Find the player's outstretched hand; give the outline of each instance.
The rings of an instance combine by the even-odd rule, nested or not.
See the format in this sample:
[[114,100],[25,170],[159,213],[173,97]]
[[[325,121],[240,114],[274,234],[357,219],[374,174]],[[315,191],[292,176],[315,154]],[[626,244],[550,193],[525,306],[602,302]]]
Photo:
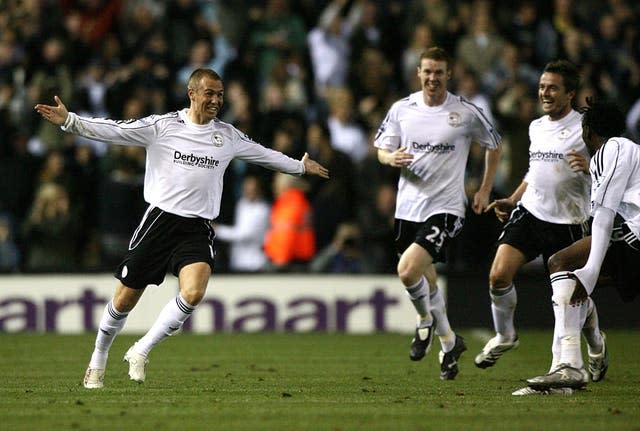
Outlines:
[[56,106],[40,104],[35,105],[35,110],[45,119],[49,121],[54,124],[61,126],[66,122],[68,115],[68,111],[66,107],[58,96],[54,96],[54,101],[56,102]]
[[501,222],[505,222],[508,218],[515,205],[511,199],[505,198],[503,199],[498,199],[493,201],[485,208],[484,212],[487,212],[493,209],[496,215]]
[[305,167],[305,173],[309,175],[316,175],[326,179],[330,178],[329,177],[329,170],[314,160],[310,159],[309,155],[306,151],[301,160]]

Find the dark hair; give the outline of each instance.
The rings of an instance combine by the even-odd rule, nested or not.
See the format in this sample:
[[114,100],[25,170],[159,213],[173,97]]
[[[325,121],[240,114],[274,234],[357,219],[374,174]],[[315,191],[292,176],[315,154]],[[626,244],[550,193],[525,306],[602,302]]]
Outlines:
[[447,52],[442,48],[436,46],[427,49],[427,50],[422,52],[419,59],[419,65],[423,59],[429,59],[437,61],[445,61],[447,65],[447,70],[451,70],[451,58]]
[[580,84],[580,74],[578,68],[572,63],[566,60],[555,60],[547,63],[542,73],[553,73],[561,75],[563,79],[563,82],[566,92],[576,91]]
[[202,78],[207,77],[217,81],[222,81],[221,76],[211,69],[205,68],[198,68],[193,71],[190,76],[187,85],[188,89],[196,90]]
[[602,99],[598,100],[588,97],[586,100],[587,106],[580,109],[583,114],[582,124],[587,127],[600,136],[604,138],[609,138],[622,135],[626,127],[625,116],[621,109],[616,104],[611,101]]

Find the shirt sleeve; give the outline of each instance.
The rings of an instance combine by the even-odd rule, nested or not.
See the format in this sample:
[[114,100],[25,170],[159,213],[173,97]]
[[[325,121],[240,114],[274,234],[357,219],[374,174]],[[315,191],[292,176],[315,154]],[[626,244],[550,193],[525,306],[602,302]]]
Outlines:
[[393,151],[400,147],[401,133],[399,122],[397,120],[397,110],[394,104],[379,127],[374,140],[374,145],[376,148],[387,149]]
[[496,149],[500,144],[501,138],[494,125],[480,107],[463,98],[460,98],[461,103],[471,111],[475,118],[474,120],[473,135],[474,141],[490,149]]
[[630,174],[629,168],[626,162],[629,158],[625,156],[622,146],[614,137],[605,143],[596,153],[592,159],[590,168],[592,180],[592,191],[591,196],[592,210],[600,206],[607,208],[615,212],[617,211],[624,194]]
[[580,280],[588,294],[592,293],[595,287],[609,244],[615,216],[616,213],[606,208],[599,208],[595,210],[592,226],[592,234],[590,252],[587,262],[584,267],[579,269],[574,272],[575,276]]
[[233,140],[236,148],[235,157],[271,170],[291,174],[303,175],[305,172],[304,162],[294,159],[280,152],[267,148],[260,144],[254,141],[245,134],[235,129],[232,132],[234,136]]
[[64,131],[82,136],[93,140],[124,145],[142,146],[146,147],[156,140],[157,133],[156,123],[159,119],[155,116],[151,116],[136,120],[130,120],[124,121],[99,118],[82,117],[70,111],[66,121],[60,128]]

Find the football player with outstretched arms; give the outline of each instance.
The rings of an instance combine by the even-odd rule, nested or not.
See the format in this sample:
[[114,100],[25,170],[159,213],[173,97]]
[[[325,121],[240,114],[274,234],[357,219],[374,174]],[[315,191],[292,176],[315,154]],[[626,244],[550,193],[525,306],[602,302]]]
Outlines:
[[316,175],[328,179],[328,170],[305,155],[300,161],[256,143],[233,126],[216,119],[223,103],[224,87],[221,77],[211,69],[196,69],[189,78],[187,92],[191,106],[178,111],[127,121],[83,117],[69,111],[57,95],[54,105],[37,104],[34,109],[45,119],[62,127],[65,131],[108,143],[142,146],[146,151],[146,167],[144,183],[144,197],[149,206],[131,239],[128,250],[114,275],[120,282],[111,301],[106,305],[97,333],[94,350],[84,377],[84,387],[89,388],[103,388],[108,353],[114,339],[124,326],[129,313],[134,307],[149,284],[161,285],[167,272],[171,272],[179,278],[179,294],[165,306],[148,332],[127,351],[124,358],[129,364],[129,379],[139,382],[145,381],[148,352],[158,343],[179,330],[204,297],[213,268],[215,234],[210,222],[219,215],[224,172],[234,158],[293,175]]

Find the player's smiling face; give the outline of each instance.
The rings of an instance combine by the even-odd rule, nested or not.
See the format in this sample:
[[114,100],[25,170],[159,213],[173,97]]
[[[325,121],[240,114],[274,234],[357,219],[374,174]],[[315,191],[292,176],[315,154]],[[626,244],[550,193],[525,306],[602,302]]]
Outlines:
[[541,104],[543,112],[548,115],[553,120],[560,119],[570,112],[571,108],[571,101],[575,93],[575,91],[567,92],[563,81],[563,77],[559,74],[546,72],[541,75],[539,83],[538,94]]
[[423,58],[417,70],[417,76],[421,83],[423,92],[425,96],[425,102],[429,105],[437,105],[443,103],[446,97],[447,89],[447,82],[450,78],[451,72],[447,67],[446,61]]
[[216,80],[208,77],[203,77],[200,81],[198,88],[189,91],[189,97],[191,102],[190,111],[190,116],[198,124],[205,124],[209,122],[219,114],[223,104],[224,89],[223,84],[220,80]]

